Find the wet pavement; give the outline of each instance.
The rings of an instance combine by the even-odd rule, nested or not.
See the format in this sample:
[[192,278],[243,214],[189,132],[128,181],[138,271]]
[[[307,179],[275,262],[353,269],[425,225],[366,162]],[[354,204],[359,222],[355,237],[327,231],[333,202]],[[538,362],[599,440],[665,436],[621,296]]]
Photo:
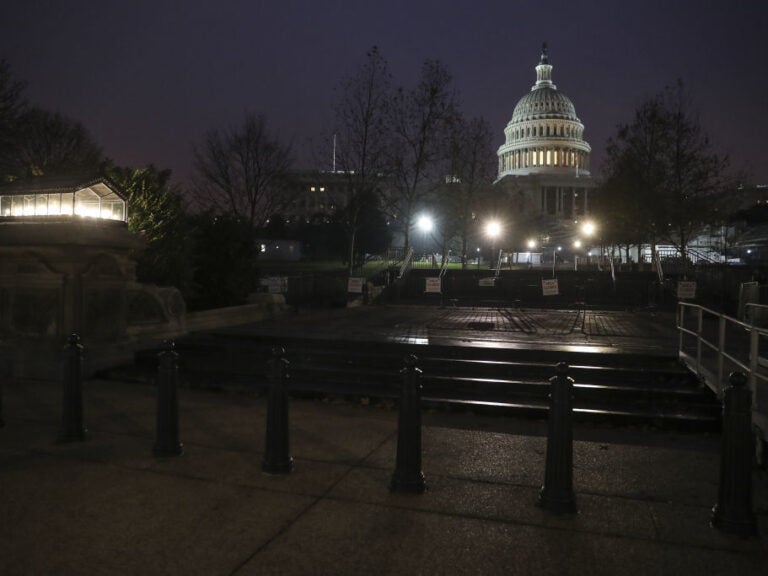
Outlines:
[[247,324],[217,331],[223,333],[243,335],[355,340],[447,345],[548,348],[567,347],[599,353],[632,352],[673,356],[677,354],[678,338],[674,315],[650,310],[627,311],[534,309],[499,307],[493,308],[470,307],[375,306],[337,309],[299,310],[268,322]]
[[[375,404],[293,399],[290,406],[290,449],[295,469],[288,475],[270,476],[261,471],[265,442],[266,399],[248,391],[179,390],[180,437],[186,452],[177,458],[155,458],[156,390],[151,383],[93,380],[85,382],[84,419],[89,430],[86,442],[63,444],[56,442],[61,416],[61,386],[54,382],[15,382],[5,386],[3,407],[6,424],[0,433],[0,574],[358,575],[362,574],[717,574],[764,575],[768,560],[768,475],[761,469],[753,474],[754,506],[761,536],[743,540],[710,527],[711,508],[718,498],[720,436],[583,425],[575,429],[573,478],[579,513],[556,516],[534,505],[544,478],[546,423],[465,413],[425,412],[422,466],[429,489],[422,495],[392,494],[387,487],[395,465],[398,415],[392,401]],[[675,350],[675,331],[662,316],[650,313],[387,307],[297,313],[274,321],[231,328],[230,333],[380,340],[413,339],[499,346],[576,346],[591,350]]]

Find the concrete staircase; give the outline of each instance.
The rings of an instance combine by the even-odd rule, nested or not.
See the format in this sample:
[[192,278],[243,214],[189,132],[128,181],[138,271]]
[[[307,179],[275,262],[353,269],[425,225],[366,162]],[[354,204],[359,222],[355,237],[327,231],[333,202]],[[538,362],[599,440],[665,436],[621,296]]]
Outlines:
[[[285,346],[290,364],[290,388],[294,394],[304,396],[337,396],[353,399],[394,399],[399,395],[400,371],[405,354],[416,354],[422,371],[423,399],[426,406],[443,409],[460,409],[504,415],[545,418],[548,410],[549,378],[553,377],[557,362],[567,362],[574,381],[574,414],[576,419],[677,428],[718,429],[721,409],[716,397],[673,357],[632,353],[597,354],[589,352],[401,344],[393,343],[290,338],[275,342],[259,336],[209,334],[193,335],[178,342],[177,347],[182,359],[181,372],[190,385],[199,386],[262,390],[266,386],[265,365],[271,345]],[[148,351],[139,357],[139,365],[150,372],[155,353]]]

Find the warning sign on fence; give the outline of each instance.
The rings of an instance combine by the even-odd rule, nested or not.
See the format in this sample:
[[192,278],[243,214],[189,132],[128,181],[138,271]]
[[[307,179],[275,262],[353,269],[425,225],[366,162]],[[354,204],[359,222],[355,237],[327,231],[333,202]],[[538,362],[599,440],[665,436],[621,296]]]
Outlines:
[[542,279],[542,292],[543,296],[559,295],[558,281],[555,277],[554,279]]
[[268,277],[260,279],[260,285],[266,288],[267,293],[283,293],[287,292],[287,277]]
[[350,277],[348,279],[348,292],[353,293],[362,294],[363,290],[363,286],[364,278]]
[[478,282],[479,286],[482,287],[491,287],[495,286],[495,278],[493,277],[488,277],[486,278],[480,278]]
[[678,281],[677,286],[677,295],[678,299],[691,299],[696,297],[696,281]]
[[441,293],[441,277],[427,277],[426,279],[425,292],[428,293]]

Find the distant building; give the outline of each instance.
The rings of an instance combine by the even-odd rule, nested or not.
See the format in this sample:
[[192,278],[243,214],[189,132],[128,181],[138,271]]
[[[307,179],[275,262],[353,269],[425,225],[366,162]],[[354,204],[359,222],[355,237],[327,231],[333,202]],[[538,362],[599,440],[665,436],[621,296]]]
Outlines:
[[584,126],[576,115],[573,102],[552,83],[552,67],[549,63],[546,45],[544,43],[539,63],[536,67],[536,82],[528,93],[519,100],[505,129],[505,141],[498,150],[498,177],[495,183],[496,199],[507,204],[506,208],[515,222],[528,228],[527,233],[545,239],[550,236],[550,242],[558,242],[574,234],[575,222],[588,216],[590,205],[590,194],[596,186],[590,174],[590,146],[583,138]]
[[308,223],[328,223],[339,208],[343,208],[347,204],[350,184],[349,179],[345,173],[341,172],[315,171],[301,171],[291,175],[292,188],[291,195],[293,199],[282,215],[285,219],[287,224]]

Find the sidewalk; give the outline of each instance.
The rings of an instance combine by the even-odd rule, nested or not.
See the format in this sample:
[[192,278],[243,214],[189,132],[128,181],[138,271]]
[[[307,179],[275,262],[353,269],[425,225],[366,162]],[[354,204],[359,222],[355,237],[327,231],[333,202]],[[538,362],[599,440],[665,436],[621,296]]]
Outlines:
[[85,387],[85,419],[90,438],[84,443],[57,445],[60,391],[58,385],[42,383],[15,384],[5,389],[5,424],[0,436],[0,574],[167,574],[236,575],[481,574],[765,574],[768,558],[768,479],[764,471],[755,475],[755,501],[762,536],[748,541],[722,534],[709,526],[710,509],[717,497],[719,438],[621,429],[576,429],[574,481],[580,512],[573,516],[553,516],[534,505],[543,478],[546,443],[543,423],[486,418],[469,414],[425,413],[423,435],[423,467],[429,490],[420,496],[393,495],[386,488],[394,467],[397,413],[390,407],[293,400],[289,411],[295,472],[281,478],[260,473],[264,444],[265,400],[250,394],[180,389],[181,438],[186,454],[167,460],[154,459],[155,390],[147,384],[91,381]]

